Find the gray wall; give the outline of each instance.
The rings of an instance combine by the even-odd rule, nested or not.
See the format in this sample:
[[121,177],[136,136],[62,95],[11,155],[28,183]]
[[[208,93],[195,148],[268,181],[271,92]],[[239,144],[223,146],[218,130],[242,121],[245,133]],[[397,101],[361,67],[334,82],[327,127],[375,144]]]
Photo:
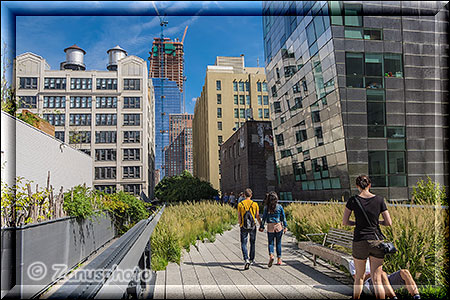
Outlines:
[[28,124],[20,120],[14,118],[8,114],[2,111],[1,117],[2,137],[1,141],[2,161],[2,169],[1,173],[2,181],[6,181],[10,185],[15,184],[14,177],[19,176],[23,177],[27,180],[31,180],[40,187],[45,187],[47,183],[48,170],[51,175],[50,184],[58,191],[62,185],[65,190],[77,185],[85,183],[88,186],[92,186],[93,178],[93,161],[91,157],[81,152]]
[[[26,226],[16,229],[15,236],[12,228],[1,229],[1,298],[12,288],[14,288],[9,292],[18,297],[20,281],[23,283],[22,298],[28,298],[45,288],[57,274],[62,275],[114,237],[115,233],[113,222],[108,215],[88,219],[78,220],[73,217],[64,218],[39,224]],[[39,275],[39,266],[45,266],[46,272],[36,280],[29,276],[33,273]]]

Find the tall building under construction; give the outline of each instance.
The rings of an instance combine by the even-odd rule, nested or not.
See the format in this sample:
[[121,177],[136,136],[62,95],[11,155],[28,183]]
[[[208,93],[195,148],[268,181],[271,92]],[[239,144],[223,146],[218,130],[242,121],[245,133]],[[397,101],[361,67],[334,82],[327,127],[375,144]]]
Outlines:
[[184,48],[183,44],[187,29],[186,27],[181,41],[176,39],[172,41],[170,38],[160,37],[154,38],[153,44],[150,52],[149,63],[150,61],[149,72],[149,77],[153,79],[155,94],[155,166],[161,179],[167,175],[165,168],[166,164],[165,159],[165,152],[169,147],[171,141],[169,137],[169,114],[182,114],[184,110],[183,106],[184,78]]

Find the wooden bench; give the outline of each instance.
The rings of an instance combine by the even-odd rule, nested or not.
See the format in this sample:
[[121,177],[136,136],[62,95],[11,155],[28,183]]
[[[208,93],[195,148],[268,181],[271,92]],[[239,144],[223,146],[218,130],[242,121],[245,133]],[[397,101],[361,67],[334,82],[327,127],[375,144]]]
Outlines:
[[[316,267],[316,257],[318,256],[323,259],[328,260],[336,264],[345,266],[349,270],[349,262],[353,259],[352,256],[346,253],[345,253],[332,248],[337,245],[344,247],[348,249],[352,249],[353,233],[346,230],[331,228],[328,233],[317,233],[307,234],[309,241],[301,242],[298,243],[298,247],[303,250],[312,254],[313,256],[313,263]],[[320,235],[324,235],[323,240],[321,245],[312,241],[310,237],[313,236],[317,236]]]

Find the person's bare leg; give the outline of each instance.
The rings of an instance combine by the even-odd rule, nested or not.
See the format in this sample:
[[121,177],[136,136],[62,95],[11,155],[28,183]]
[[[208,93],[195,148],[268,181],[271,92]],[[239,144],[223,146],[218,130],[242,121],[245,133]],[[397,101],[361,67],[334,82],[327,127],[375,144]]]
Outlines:
[[363,287],[363,281],[365,273],[365,270],[366,260],[362,260],[354,258],[354,262],[356,274],[355,275],[354,280],[353,299],[359,299],[361,295]]
[[371,274],[374,289],[376,298],[379,299],[385,299],[385,291],[382,280],[382,266],[384,259],[377,258],[372,256],[369,257]]
[[385,291],[386,298],[387,297],[392,298],[396,296],[396,295],[393,288],[390,283],[386,272],[382,271],[381,277],[382,279],[382,283],[384,287]]
[[400,271],[400,275],[401,277],[405,282],[406,287],[409,293],[413,296],[418,295],[419,293],[419,292],[414,280],[413,280],[412,276],[409,271],[405,269],[401,269]]

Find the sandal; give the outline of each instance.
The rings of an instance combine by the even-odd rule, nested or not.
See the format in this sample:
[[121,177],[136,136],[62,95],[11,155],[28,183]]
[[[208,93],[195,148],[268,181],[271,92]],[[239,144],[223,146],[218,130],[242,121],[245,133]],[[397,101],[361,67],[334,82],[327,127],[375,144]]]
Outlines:
[[274,260],[274,258],[273,257],[270,257],[268,264],[269,269],[272,265]]

